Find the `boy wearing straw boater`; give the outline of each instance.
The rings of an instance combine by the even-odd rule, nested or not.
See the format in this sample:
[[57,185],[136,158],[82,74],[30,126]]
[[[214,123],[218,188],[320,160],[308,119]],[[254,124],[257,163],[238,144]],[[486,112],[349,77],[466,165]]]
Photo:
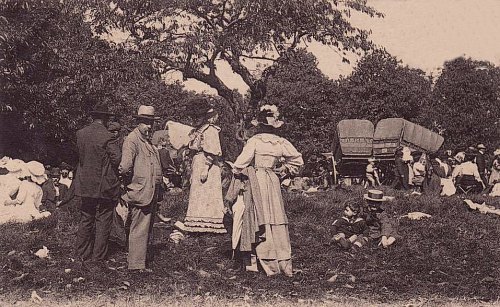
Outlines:
[[386,211],[385,203],[387,202],[388,198],[379,190],[369,190],[367,194],[364,194],[364,198],[366,202],[366,214],[365,218],[368,229],[368,236],[370,241],[382,246],[386,248],[393,244],[398,236],[397,230],[398,226],[397,220],[391,217]]

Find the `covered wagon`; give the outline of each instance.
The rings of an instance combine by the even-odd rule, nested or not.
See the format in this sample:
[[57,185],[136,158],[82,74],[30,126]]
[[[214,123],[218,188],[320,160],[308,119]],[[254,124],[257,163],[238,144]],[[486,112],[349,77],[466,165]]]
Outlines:
[[380,161],[378,165],[381,171],[383,179],[382,181],[386,183],[392,181],[395,153],[398,148],[403,146],[407,147],[412,151],[418,151],[428,153],[434,153],[440,149],[444,141],[442,136],[426,128],[402,118],[387,118],[379,121],[376,126],[373,139],[373,154],[376,159]]
[[333,151],[335,156],[336,164],[336,171],[344,178],[363,178],[365,175],[365,171],[367,160],[373,153],[373,144],[374,126],[372,122],[368,120],[354,119],[346,119],[339,122],[337,126],[337,139],[334,143]]
[[393,160],[395,152],[398,147],[404,146],[408,147],[413,151],[420,151],[428,153],[433,153],[439,150],[445,139],[440,135],[424,127],[401,118],[388,118],[381,120],[377,123],[373,138],[373,153],[376,158],[380,160]]

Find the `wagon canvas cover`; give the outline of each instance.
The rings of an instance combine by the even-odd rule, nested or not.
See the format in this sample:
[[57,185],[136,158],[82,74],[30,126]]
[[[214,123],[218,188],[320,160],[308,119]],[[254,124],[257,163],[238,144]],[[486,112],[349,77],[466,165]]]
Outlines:
[[390,118],[380,120],[377,125],[374,133],[373,146],[373,151],[375,156],[393,156],[396,149],[400,146],[407,146],[413,150],[418,150],[428,152],[436,152],[442,145],[444,141],[444,138],[438,134],[428,129],[401,118]]
[[346,157],[347,156],[357,157],[370,156],[372,155],[372,146],[374,131],[374,126],[372,122],[368,120],[352,119],[346,119],[339,122],[337,126],[340,147],[342,152],[342,156]]

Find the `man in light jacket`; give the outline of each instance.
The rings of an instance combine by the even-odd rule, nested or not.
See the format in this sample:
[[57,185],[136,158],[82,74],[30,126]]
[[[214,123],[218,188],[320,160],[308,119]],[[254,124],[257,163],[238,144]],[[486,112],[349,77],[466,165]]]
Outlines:
[[120,175],[130,179],[129,183],[126,187],[126,193],[121,197],[129,206],[131,221],[129,239],[128,270],[146,270],[146,261],[148,242],[152,230],[153,218],[155,215],[158,198],[161,192],[162,172],[158,150],[150,143],[150,137],[152,134],[152,127],[156,118],[154,115],[154,107],[143,105],[139,107],[138,114],[134,116],[138,120],[138,125],[124,140],[122,152],[122,157],[119,168]]

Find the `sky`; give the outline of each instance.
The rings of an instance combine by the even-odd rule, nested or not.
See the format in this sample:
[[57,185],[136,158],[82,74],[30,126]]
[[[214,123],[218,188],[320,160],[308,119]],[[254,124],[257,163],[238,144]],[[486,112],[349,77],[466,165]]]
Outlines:
[[[406,65],[424,70],[427,74],[437,75],[444,62],[462,56],[470,57],[479,60],[487,60],[500,67],[500,0],[368,0],[368,4],[384,14],[385,18],[372,18],[356,15],[352,16],[352,23],[357,26],[372,31],[370,38],[375,44],[385,47],[387,51],[398,58]],[[318,66],[329,78],[336,79],[341,75],[349,75],[352,71],[357,58],[352,56],[351,64],[342,63],[341,58],[332,48],[315,43],[306,47],[318,58]],[[231,88],[238,89],[241,93],[245,93],[247,88],[239,77],[233,74],[228,66],[219,61],[218,68],[223,80]],[[188,80],[185,84],[187,88],[195,91],[212,93],[216,93],[203,84],[194,80]],[[167,75],[166,81],[180,79],[180,75]]]

